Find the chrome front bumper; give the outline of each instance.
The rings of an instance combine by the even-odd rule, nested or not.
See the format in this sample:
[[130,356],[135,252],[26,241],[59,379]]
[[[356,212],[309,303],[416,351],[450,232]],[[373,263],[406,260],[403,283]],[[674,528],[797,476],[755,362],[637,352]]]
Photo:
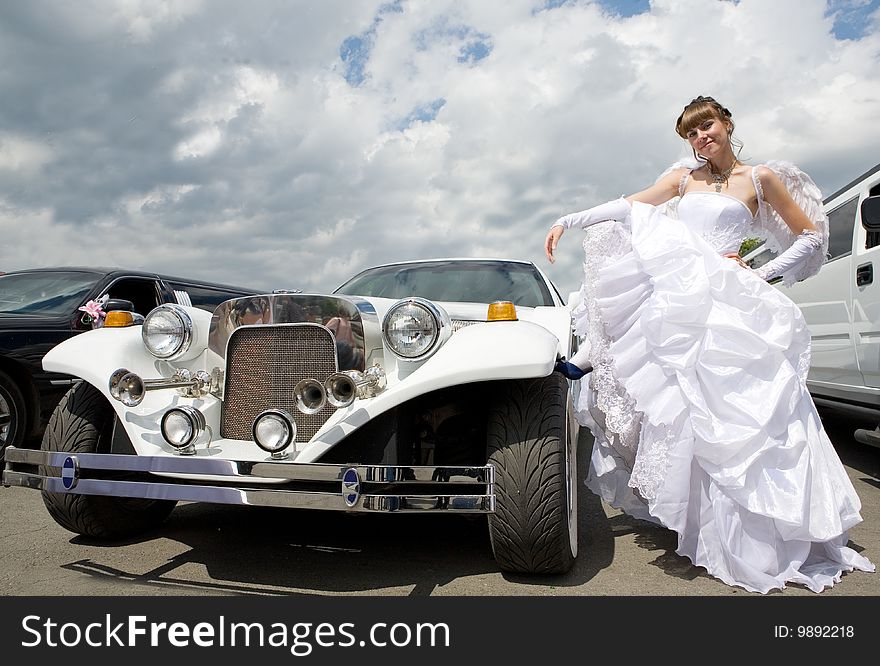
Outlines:
[[[37,451],[10,447],[5,450],[6,468],[3,473],[3,485],[26,487],[50,492],[245,505],[365,512],[387,512],[404,513],[430,511],[461,513],[491,513],[495,511],[494,467],[490,465],[475,467],[446,467],[233,461],[184,457],[105,454],[73,454]],[[22,469],[21,465],[54,467],[52,475]],[[188,475],[184,479],[166,475]]]

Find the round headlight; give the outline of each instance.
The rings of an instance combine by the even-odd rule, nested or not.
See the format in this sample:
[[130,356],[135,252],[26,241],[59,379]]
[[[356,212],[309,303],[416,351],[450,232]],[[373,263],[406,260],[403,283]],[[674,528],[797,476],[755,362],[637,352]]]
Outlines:
[[259,447],[276,457],[281,457],[283,451],[292,444],[296,436],[296,425],[292,417],[286,410],[273,409],[265,411],[258,416],[253,425],[253,438]]
[[386,342],[394,353],[403,358],[414,360],[430,355],[438,346],[438,342],[448,327],[447,323],[448,319],[444,312],[428,301],[417,298],[410,298],[399,302],[390,308],[383,321],[383,332]]
[[142,337],[145,345],[149,352],[160,359],[172,359],[180,356],[188,351],[193,335],[193,323],[188,313],[180,305],[166,304],[153,309],[147,316],[142,327]]

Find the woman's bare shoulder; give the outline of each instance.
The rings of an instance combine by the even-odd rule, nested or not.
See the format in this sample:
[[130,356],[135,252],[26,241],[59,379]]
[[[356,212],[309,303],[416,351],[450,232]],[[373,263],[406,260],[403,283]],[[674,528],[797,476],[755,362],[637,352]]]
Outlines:
[[771,192],[780,188],[784,191],[785,187],[777,174],[769,167],[763,164],[759,164],[754,167],[756,177],[759,181],[762,188],[765,192],[769,189]]

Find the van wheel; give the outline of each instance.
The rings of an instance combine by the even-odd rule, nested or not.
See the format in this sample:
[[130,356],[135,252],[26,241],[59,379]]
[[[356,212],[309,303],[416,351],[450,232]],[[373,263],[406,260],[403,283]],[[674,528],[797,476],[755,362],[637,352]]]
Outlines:
[[[152,529],[164,521],[176,505],[176,501],[126,498],[42,491],[43,500],[52,518],[64,528],[82,535],[103,539],[111,539],[134,535]],[[53,412],[42,440],[42,450],[50,452],[81,453],[109,453],[115,414],[105,397],[93,386],[82,381],[67,393]],[[44,476],[60,477],[60,468],[41,466],[40,473]]]
[[494,555],[502,570],[521,573],[560,574],[570,570],[577,554],[576,439],[572,432],[572,412],[569,406],[568,381],[557,372],[547,377],[524,381],[507,382],[498,402],[492,408],[488,424],[488,463],[495,465],[496,512],[489,516],[490,539]]

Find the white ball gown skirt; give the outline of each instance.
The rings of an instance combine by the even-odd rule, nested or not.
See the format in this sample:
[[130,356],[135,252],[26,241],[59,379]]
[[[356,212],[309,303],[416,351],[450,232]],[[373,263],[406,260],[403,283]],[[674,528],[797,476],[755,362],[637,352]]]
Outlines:
[[574,332],[586,338],[594,371],[582,380],[577,402],[578,420],[594,432],[595,442],[587,485],[605,501],[635,517],[659,522],[678,533],[678,552],[727,584],[763,593],[796,582],[818,592],[838,582],[843,571],[875,569],[868,560],[847,546],[847,529],[861,521],[859,499],[823,427],[804,383],[809,366],[810,337],[801,312],[785,295],[721,255],[683,222],[667,217],[657,208],[637,203],[624,222],[606,222],[587,229],[585,271],[581,302],[573,314]]

